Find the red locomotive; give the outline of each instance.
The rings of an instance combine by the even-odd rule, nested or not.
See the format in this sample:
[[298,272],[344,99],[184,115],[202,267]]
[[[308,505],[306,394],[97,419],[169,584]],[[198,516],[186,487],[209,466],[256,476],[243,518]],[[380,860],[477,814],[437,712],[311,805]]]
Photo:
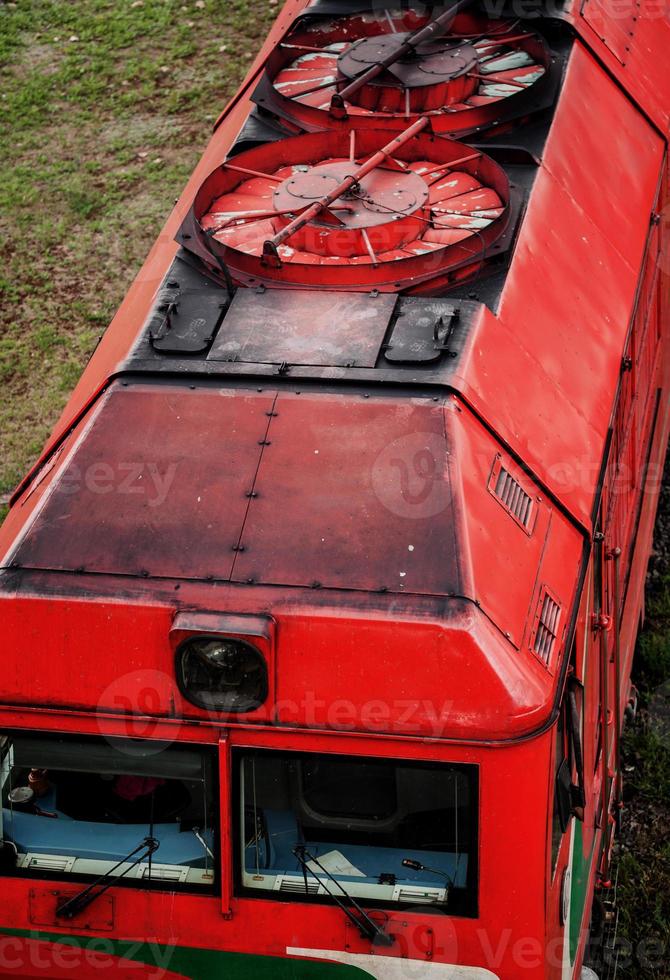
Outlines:
[[221,116],[201,162],[97,350],[36,467],[18,488],[2,532],[0,974],[87,977],[104,968],[114,976],[326,978],[561,978],[582,976],[593,903],[608,897],[612,843],[621,806],[620,733],[633,695],[630,675],[662,465],[668,438],[668,168],[670,22],[641,4],[533,3],[527,11],[462,2],[446,6],[373,0],[288,0],[240,92]]

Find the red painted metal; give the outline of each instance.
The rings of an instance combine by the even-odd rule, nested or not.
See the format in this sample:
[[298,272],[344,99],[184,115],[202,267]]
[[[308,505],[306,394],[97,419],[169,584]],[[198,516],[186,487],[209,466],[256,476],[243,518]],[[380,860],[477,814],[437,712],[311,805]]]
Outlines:
[[640,108],[644,111],[662,133],[667,134],[670,124],[670,78],[662,52],[667,51],[670,44],[670,21],[662,5],[651,3],[639,4],[637,0],[623,0],[617,7],[616,14],[607,10],[601,0],[587,0],[582,4],[573,4],[566,13],[566,18],[589,48]]
[[[20,487],[0,535],[0,726],[51,733],[183,742],[218,751],[221,895],[114,888],[87,923],[43,925],[64,882],[3,876],[1,929],[172,942],[200,949],[286,957],[289,949],[372,952],[331,905],[244,898],[235,887],[235,749],[245,747],[477,765],[480,779],[479,908],[474,919],[390,910],[387,927],[401,935],[413,969],[427,958],[413,938],[431,928],[430,962],[476,967],[504,980],[579,977],[592,891],[608,874],[610,806],[617,807],[617,720],[625,704],[657,497],[640,476],[661,466],[670,427],[667,321],[669,304],[666,137],[670,84],[663,67],[668,28],[642,13],[623,45],[615,24],[596,36],[597,0],[562,15],[578,32],[497,305],[478,309],[450,373],[429,376],[432,362],[415,361],[389,385],[387,352],[397,324],[396,292],[442,291],[481,264],[458,225],[474,202],[490,216],[490,246],[508,217],[508,179],[500,165],[470,148],[421,132],[356,181],[368,196],[355,197],[351,165],[371,158],[427,109],[434,129],[451,132],[523,118],[549,70],[548,46],[522,23],[505,24],[484,46],[490,68],[514,46],[533,62],[486,75],[506,93],[453,102],[460,76],[449,67],[455,30],[482,55],[478,15],[460,12],[446,43],[422,52],[440,83],[412,88],[408,114],[390,72],[378,75],[381,104],[347,105],[346,119],[332,119],[322,41],[336,30],[347,56],[426,25],[424,9],[401,13],[293,22],[308,4],[293,0],[286,7],[87,370],[35,470]],[[238,284],[270,286],[263,295],[240,288],[207,359],[192,359],[184,376],[115,379],[139,344],[159,287],[173,259],[180,228],[183,243],[210,265],[227,260]],[[272,672],[267,703],[246,717],[215,717],[183,697],[173,662],[179,637],[219,627],[232,637],[248,636],[251,622]],[[553,842],[554,771],[561,755],[556,722],[567,677],[579,680],[586,779],[579,849],[568,834]],[[283,71],[310,72],[313,91],[303,104],[288,87],[273,105],[307,132],[228,158],[263,72],[276,85]],[[566,923],[560,911],[570,870],[585,899]],[[546,596],[555,602],[552,639],[536,644]],[[14,949],[25,976],[40,941],[31,936]],[[282,266],[263,265],[262,243],[274,238]],[[410,232],[431,253],[399,257]],[[239,216],[232,236],[211,216],[223,210]],[[400,219],[384,218],[391,194],[404,200]],[[449,228],[425,229],[428,205]],[[363,104],[375,86],[369,79],[350,98]],[[562,963],[575,926],[582,926],[569,964]],[[288,286],[312,287],[298,307]],[[285,250],[308,255],[304,270]],[[454,187],[467,204],[453,212]],[[230,357],[236,373],[217,376]]]
[[[484,308],[477,343],[477,353],[464,372],[464,392],[510,444],[517,445],[522,454],[584,526],[590,524],[621,365],[634,308],[643,259],[664,166],[665,142],[584,48],[577,46],[569,63],[554,122],[519,237],[497,315]],[[586,116],[593,97],[602,109],[595,117]]]
[[[508,180],[502,168],[489,157],[452,140],[438,140],[422,132],[428,124],[424,118],[413,123],[403,134],[388,142],[385,134],[374,130],[303,135],[237,154],[232,173],[225,163],[212,172],[196,194],[193,207],[178,236],[185,246],[208,262],[223,261],[236,281],[250,286],[260,282],[275,286],[312,288],[316,282],[334,289],[400,291],[443,280],[451,273],[465,277],[486,262],[510,221]],[[238,170],[261,172],[268,176],[242,179]],[[325,209],[343,204],[329,216]],[[272,204],[275,217],[265,218]],[[293,211],[285,214],[294,200]]]
[[[395,189],[384,192],[375,185],[358,187],[365,178],[382,169],[384,165],[399,169],[394,157],[413,137],[425,129],[430,121],[423,117],[373,154],[350,173],[355,158],[341,164],[312,169],[306,174],[296,173],[282,183],[274,198],[279,202],[292,198],[294,212],[304,206],[303,202],[318,198],[264,244],[264,254],[277,255],[277,246],[286,242],[313,220],[318,218],[343,196],[356,199],[361,196],[361,190],[372,203],[373,212],[391,212],[393,217],[407,212],[408,206],[420,211],[429,194],[428,185],[423,183],[417,192],[413,186],[421,179],[416,175],[406,175],[410,183],[403,179]],[[349,206],[358,227],[363,225],[362,205],[357,209],[353,202]],[[336,227],[346,227],[345,215],[341,215],[336,222]],[[393,196],[400,197],[401,203],[393,203]],[[339,176],[339,181],[333,189],[328,189]],[[377,173],[376,183],[385,176]],[[351,142],[351,148],[355,153],[355,143]],[[327,191],[323,192],[325,179]],[[339,174],[335,167],[341,168]]]
[[[453,57],[453,48],[438,53],[439,66],[435,64],[434,49],[430,44],[447,32],[452,25],[459,8],[469,4],[471,0],[459,0],[438,16],[406,37],[394,35],[397,43],[390,45],[380,58],[378,48],[366,46],[366,54],[361,58],[361,47],[357,47],[352,71],[344,71],[345,77],[354,77],[342,89],[332,96],[331,113],[335,108],[346,112],[346,102],[373,83],[389,70],[401,81],[404,87],[411,88],[416,82],[416,65],[408,71],[403,63],[419,58],[425,53],[427,62],[421,69],[429,74],[434,73],[448,77],[456,74],[467,73],[477,57],[472,49],[468,50],[465,58]],[[444,64],[445,53],[447,62],[460,61],[456,66]],[[361,71],[360,62],[370,65]],[[346,55],[353,54],[350,48]],[[452,99],[440,104],[448,104]]]
[[355,14],[300,23],[272,57],[257,95],[259,104],[307,130],[370,126],[401,129],[415,116],[429,113],[435,132],[450,134],[464,133],[501,124],[502,116],[522,114],[532,109],[528,98],[546,87],[552,62],[548,47],[536,33],[519,30],[518,23],[489,19],[469,10],[453,9],[444,11],[440,37],[433,32],[440,17],[429,21],[425,14],[409,19],[399,11],[360,16]]
[[[167,577],[228,579],[249,501],[244,494],[252,488],[274,399],[272,394],[251,394],[241,399],[229,391],[183,392],[180,388],[140,386],[136,389],[113,387],[99,402],[72,456],[64,463],[58,482],[24,538],[14,560],[31,567],[87,570],[102,573]],[[221,501],[226,500],[226,524],[220,521]],[[225,459],[220,458],[223,439],[226,445]]]
[[[313,949],[343,949],[347,930],[341,910],[321,904],[298,904],[261,899],[233,898],[231,919],[222,916],[220,899],[175,893],[146,893],[132,889],[115,889],[115,934],[133,944],[149,940],[159,958],[157,967],[170,968],[170,953],[177,937],[179,945],[197,949],[221,949],[257,955],[286,956],[286,948],[294,939]],[[482,829],[481,845],[492,857],[481,870],[482,918],[499,924],[501,931],[509,922],[520,935],[536,935],[542,928],[542,915],[530,903],[516,904],[512,920],[504,899],[519,863],[510,839],[497,831],[508,815],[506,792],[513,783],[527,800],[526,813],[529,827],[523,831],[519,821],[519,843],[528,852],[525,864],[528,879],[537,878],[541,871],[543,848],[542,818],[543,802],[534,791],[545,756],[526,744],[502,759],[496,749],[480,756],[461,746],[445,749],[434,744],[406,743],[399,740],[382,743],[374,737],[321,736],[314,733],[312,745],[315,751],[437,761],[477,762],[481,767],[482,803],[492,817]],[[450,917],[437,914],[434,918],[436,961],[440,958],[472,963],[490,961],[493,975],[512,976],[518,951],[514,938],[496,944],[476,919],[459,919],[456,930]],[[3,880],[3,928],[30,930],[28,912],[30,890],[48,891],[52,884],[10,878]],[[69,961],[82,969],[72,975],[85,976],[91,962],[100,969],[106,946],[86,943],[96,936],[109,938],[109,933],[93,931],[85,935],[79,948],[69,953]],[[416,959],[427,916],[417,908],[400,913],[388,912],[391,922],[410,924],[417,932],[416,942],[406,951]],[[231,748],[267,745],[267,740],[256,731],[231,733]],[[277,730],[270,741],[275,749],[302,750],[301,737]],[[10,962],[31,964],[20,942],[2,946]],[[48,931],[68,937],[82,936],[79,928],[61,925]],[[259,964],[255,960],[250,967],[250,978]],[[531,895],[541,904],[540,891]],[[407,964],[407,969],[419,966],[416,962]],[[370,952],[369,944],[359,951]]]

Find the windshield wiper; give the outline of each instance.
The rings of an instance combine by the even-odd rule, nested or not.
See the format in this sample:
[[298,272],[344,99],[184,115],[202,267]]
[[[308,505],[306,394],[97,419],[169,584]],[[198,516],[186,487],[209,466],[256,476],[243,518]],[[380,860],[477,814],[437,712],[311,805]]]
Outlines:
[[208,857],[214,860],[215,856],[213,852],[202,835],[199,827],[192,828],[192,832],[197,839],[203,847]]
[[[152,837],[146,837],[142,842],[108,871],[97,879],[89,886],[56,908],[56,916],[72,919],[80,913],[115,883],[148,857],[150,859],[159,846],[159,841]],[[115,871],[136,855],[138,855],[134,861],[119,875],[113,876]]]
[[[335,902],[360,932],[361,936],[370,940],[374,945],[391,946],[394,941],[393,937],[386,933],[367,913],[345,889],[341,883],[325,868],[320,863],[317,858],[308,851],[304,845],[298,845],[292,851],[301,866],[306,881],[307,872],[313,876],[324,888],[326,892]],[[325,876],[337,886],[349,904],[348,905],[338,896],[331,891],[324,882],[309,865],[308,861],[315,865]]]

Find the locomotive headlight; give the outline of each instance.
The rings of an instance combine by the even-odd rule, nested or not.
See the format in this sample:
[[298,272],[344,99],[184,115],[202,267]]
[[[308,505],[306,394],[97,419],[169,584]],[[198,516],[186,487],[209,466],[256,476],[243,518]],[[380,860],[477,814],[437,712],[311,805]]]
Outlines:
[[177,670],[179,683],[183,693],[194,704],[213,711],[238,713],[251,711],[263,704],[268,694],[268,674],[266,661],[259,650],[250,643],[240,639],[198,636],[187,639],[177,649]]

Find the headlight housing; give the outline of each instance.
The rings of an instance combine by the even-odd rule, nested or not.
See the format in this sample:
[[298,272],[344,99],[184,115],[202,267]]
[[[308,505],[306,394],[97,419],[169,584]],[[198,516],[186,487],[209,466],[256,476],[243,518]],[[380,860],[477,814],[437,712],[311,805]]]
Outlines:
[[177,676],[180,688],[185,697],[193,703],[205,709],[219,713],[240,713],[253,711],[264,703],[268,695],[268,671],[265,659],[258,648],[243,639],[202,635],[190,637],[178,647],[176,660]]

